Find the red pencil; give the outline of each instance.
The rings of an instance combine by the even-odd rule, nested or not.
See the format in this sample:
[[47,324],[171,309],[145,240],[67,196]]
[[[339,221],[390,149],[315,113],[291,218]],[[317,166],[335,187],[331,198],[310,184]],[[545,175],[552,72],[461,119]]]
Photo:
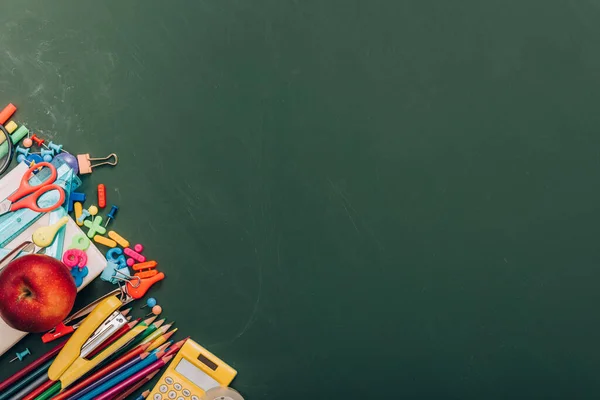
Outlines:
[[33,400],[55,384],[56,382],[57,381],[48,380],[43,384],[38,387],[33,391],[21,400]]
[[169,356],[175,354],[183,345],[187,340],[189,337],[175,343],[170,347],[167,350],[164,355],[165,356]]
[[139,345],[139,346],[131,350],[123,356],[114,361],[77,384],[62,392],[53,398],[53,400],[60,400],[65,399],[76,393],[77,393],[87,386],[105,376],[127,362],[145,352],[150,345],[150,343]]
[[117,340],[124,335],[134,327],[142,320],[139,318],[125,325],[118,330],[109,338],[87,356],[88,359],[92,358]]
[[7,388],[23,378],[46,362],[50,361],[50,359],[55,357],[65,345],[66,341],[65,341],[46,353],[31,364],[26,367],[13,375],[1,383],[0,384],[0,392],[6,390]]

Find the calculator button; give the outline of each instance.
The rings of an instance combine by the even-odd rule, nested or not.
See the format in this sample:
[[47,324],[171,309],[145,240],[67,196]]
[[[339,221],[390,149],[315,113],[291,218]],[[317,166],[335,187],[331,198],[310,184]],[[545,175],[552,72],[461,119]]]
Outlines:
[[162,396],[161,395],[157,393],[157,395],[156,393],[153,397],[154,400],[162,400]]
[[167,377],[166,376],[165,381],[168,385],[172,385],[174,381],[171,377]]
[[183,395],[187,397],[188,397],[192,394],[191,393],[188,389],[184,389],[183,391]]
[[191,397],[191,400],[200,400],[199,397],[194,395],[194,396]]
[[178,391],[181,391],[182,389],[182,385],[178,383],[175,383],[174,385],[174,389]]
[[174,391],[170,391],[168,394],[169,399],[175,399],[177,397],[177,393]]
[[180,397],[176,400],[185,400],[185,398],[184,397]]
[[159,391],[162,393],[166,393],[168,391],[168,387],[166,385],[162,385],[159,387]]

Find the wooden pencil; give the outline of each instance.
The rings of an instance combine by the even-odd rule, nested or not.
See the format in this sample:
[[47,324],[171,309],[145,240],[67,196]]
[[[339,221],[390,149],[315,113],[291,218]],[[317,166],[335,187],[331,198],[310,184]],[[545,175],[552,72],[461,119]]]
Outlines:
[[[160,371],[155,371],[143,379],[141,380],[129,389],[110,400],[123,400],[127,399],[127,397],[131,395],[154,378]],[[146,395],[142,398],[144,399],[149,395],[150,391],[145,391]]]

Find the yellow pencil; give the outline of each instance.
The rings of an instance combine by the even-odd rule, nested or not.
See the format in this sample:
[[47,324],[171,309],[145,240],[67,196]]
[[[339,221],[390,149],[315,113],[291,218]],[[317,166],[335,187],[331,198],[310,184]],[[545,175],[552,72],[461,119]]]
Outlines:
[[179,329],[175,327],[175,329],[162,335],[152,342],[152,344],[148,347],[147,351],[151,351],[159,347],[168,341],[173,334]]
[[168,324],[158,329],[143,340],[140,344],[143,344],[148,343],[153,341],[168,331],[172,325],[173,324]]

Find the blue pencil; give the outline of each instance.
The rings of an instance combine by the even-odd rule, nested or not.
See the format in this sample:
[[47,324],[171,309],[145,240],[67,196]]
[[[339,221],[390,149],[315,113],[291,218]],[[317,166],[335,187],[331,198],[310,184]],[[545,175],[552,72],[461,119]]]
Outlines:
[[161,358],[165,352],[161,351],[159,352],[154,352],[140,362],[137,363],[127,370],[98,386],[90,392],[79,398],[81,400],[92,400],[96,397],[110,389],[116,385],[121,382],[155,362]]
[[68,396],[68,400],[75,400],[80,398],[94,389],[101,385],[105,382],[115,377],[131,368],[138,363],[142,362],[145,359],[151,354],[149,353],[143,353],[138,356],[127,362],[115,370],[103,377],[94,382],[78,392],[69,397]]
[[51,359],[25,378],[19,381],[4,392],[0,396],[0,400],[10,399],[13,394],[18,393],[20,397],[16,397],[18,398],[23,397],[27,394],[35,389],[35,387],[31,388],[25,394],[23,389],[23,393],[19,392],[19,391],[42,376],[45,376],[46,372],[50,367],[54,360],[55,359]]

